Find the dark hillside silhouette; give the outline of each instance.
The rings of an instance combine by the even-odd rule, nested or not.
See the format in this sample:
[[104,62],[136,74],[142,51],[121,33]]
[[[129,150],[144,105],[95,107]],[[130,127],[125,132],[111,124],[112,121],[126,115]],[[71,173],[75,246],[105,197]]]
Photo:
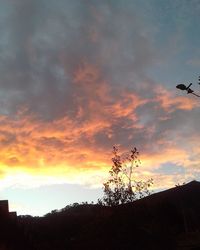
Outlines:
[[200,249],[200,182],[193,181],[187,184],[163,191],[133,202],[117,206],[112,207],[90,204],[76,204],[66,207],[59,211],[53,211],[43,217],[18,216],[17,224],[13,224],[10,228],[12,235],[6,235],[14,238],[8,249],[45,250],[61,250],[68,249],[72,250],[87,249],[115,249],[120,250],[132,249],[137,250],[150,249],[154,250],[158,249],[167,250],[175,249],[179,250],[196,249]]

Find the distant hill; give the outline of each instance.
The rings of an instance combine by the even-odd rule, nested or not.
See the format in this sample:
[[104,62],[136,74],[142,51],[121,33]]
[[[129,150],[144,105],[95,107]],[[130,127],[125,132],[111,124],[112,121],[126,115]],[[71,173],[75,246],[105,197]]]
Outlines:
[[193,181],[187,184],[163,191],[134,202],[114,207],[107,207],[98,205],[86,204],[75,204],[54,212],[50,213],[43,217],[19,216],[17,225],[13,226],[12,230],[16,231],[17,238],[9,249],[32,250],[77,250],[82,249],[105,250],[109,249],[120,250],[132,249],[137,250],[154,250],[158,249],[167,250],[175,249],[179,250],[196,249],[200,249],[200,182]]

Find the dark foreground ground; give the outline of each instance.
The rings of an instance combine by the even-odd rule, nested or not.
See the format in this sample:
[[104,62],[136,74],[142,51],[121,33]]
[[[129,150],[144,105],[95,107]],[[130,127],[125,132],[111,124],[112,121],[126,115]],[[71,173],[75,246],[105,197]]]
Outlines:
[[77,250],[81,249],[104,250],[110,249],[119,250],[133,249],[136,250],[158,250],[169,250],[173,249],[182,250],[200,250],[200,183],[194,181],[185,185],[181,186],[158,193],[132,203],[112,208],[86,204],[82,205],[75,204],[72,206],[68,206],[60,211],[55,211],[43,217],[19,216],[16,218],[6,218],[2,214],[0,217],[0,250],[19,250]]

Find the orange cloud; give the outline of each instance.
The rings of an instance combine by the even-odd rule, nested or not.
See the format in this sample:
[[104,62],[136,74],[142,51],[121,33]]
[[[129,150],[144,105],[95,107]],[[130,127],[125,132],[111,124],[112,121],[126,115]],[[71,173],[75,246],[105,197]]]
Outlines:
[[[199,104],[195,98],[191,99],[187,97],[174,97],[172,93],[162,87],[158,87],[155,91],[155,98],[149,99],[142,98],[133,91],[122,89],[118,90],[116,86],[115,93],[106,80],[102,78],[102,74],[98,67],[83,61],[74,72],[73,76],[74,92],[72,92],[74,102],[76,105],[76,111],[71,116],[70,112],[63,117],[48,121],[40,119],[33,113],[29,114],[26,108],[19,110],[17,114],[12,116],[0,115],[0,171],[6,176],[19,175],[24,177],[24,173],[33,176],[46,176],[48,182],[64,182],[89,183],[94,186],[101,183],[111,165],[110,158],[112,157],[108,148],[109,145],[111,151],[112,143],[124,144],[120,141],[115,141],[119,134],[124,132],[128,133],[127,138],[121,138],[130,144],[134,143],[135,135],[135,131],[141,134],[141,145],[147,144],[146,137],[142,137],[146,133],[149,139],[157,133],[155,124],[164,119],[177,109],[187,111],[199,106]],[[154,140],[158,148],[152,153],[149,145],[149,151],[147,150],[143,156],[143,167],[138,170],[137,177],[143,176],[154,177],[154,170],[158,169],[163,163],[169,162],[187,167],[192,164],[196,166],[199,162],[196,158],[192,161],[189,156],[191,152],[176,143],[172,143],[165,130],[162,135],[166,137]],[[152,103],[156,103],[157,109],[161,109],[165,111],[164,116],[152,122],[153,125],[146,127],[140,123],[140,118],[143,114],[138,115],[139,108]],[[172,183],[173,177],[166,176],[166,183]],[[104,141],[100,144],[97,143],[97,137]],[[162,185],[158,177],[157,186]],[[165,148],[161,147],[165,144]]]
[[191,110],[196,107],[200,107],[200,104],[198,99],[193,96],[175,96],[174,92],[176,91],[176,89],[175,88],[173,93],[169,91],[162,86],[160,85],[155,89],[156,97],[155,101],[156,100],[162,108],[164,108],[166,111],[171,112],[177,109],[186,110]]
[[[94,120],[92,125],[86,124],[79,126],[73,121],[66,117],[62,119],[49,123],[40,121],[31,116],[25,117],[21,114],[14,119],[4,116],[0,117],[1,132],[0,141],[0,170],[8,175],[13,175],[21,173],[25,173],[33,175],[43,175],[47,177],[56,177],[50,181],[59,181],[60,177],[63,181],[95,184],[96,180],[102,181],[111,165],[111,153],[102,148],[94,148],[82,141],[82,136],[86,134],[86,137],[93,138],[93,136],[101,130],[104,130],[112,125],[110,121],[107,123],[98,121],[99,123]],[[156,179],[156,187],[173,183],[175,177],[171,176],[161,177],[153,173],[163,163],[169,162],[183,166],[188,167],[192,164],[190,157],[190,152],[172,145],[164,150],[153,153],[146,153],[142,155],[142,165],[137,174],[138,178],[149,177]],[[114,116],[117,113],[113,112]]]

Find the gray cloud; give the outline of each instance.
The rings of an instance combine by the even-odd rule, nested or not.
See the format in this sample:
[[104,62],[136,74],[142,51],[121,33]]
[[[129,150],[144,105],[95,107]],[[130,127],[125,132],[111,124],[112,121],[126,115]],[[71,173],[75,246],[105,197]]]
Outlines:
[[[109,82],[111,87],[118,85],[131,88],[136,84],[133,79],[145,78],[145,70],[151,65],[154,60],[154,55],[150,40],[150,38],[145,36],[145,25],[142,25],[139,19],[139,14],[136,14],[131,4],[131,10],[121,8],[120,2],[115,4],[109,3],[86,2],[78,1],[74,3],[71,1],[58,1],[60,2],[41,0],[42,1],[22,0],[12,1],[7,5],[11,9],[5,18],[6,23],[4,29],[7,38],[6,45],[2,43],[0,47],[3,54],[1,62],[1,91],[6,97],[5,109],[9,112],[14,112],[21,106],[25,105],[32,111],[37,113],[43,117],[51,119],[58,116],[62,116],[67,112],[75,112],[77,108],[76,100],[82,93],[78,92],[72,81],[74,73],[83,61],[96,65],[100,70],[103,79]],[[97,84],[91,84],[91,94],[95,89]],[[87,95],[85,99],[89,99],[91,96]],[[139,86],[137,88],[139,92]]]
[[[198,127],[200,117],[198,109],[192,110],[182,110],[175,104],[171,104],[173,111],[166,110],[157,99],[158,95],[155,91],[157,84],[149,72],[159,61],[162,54],[161,48],[157,48],[156,35],[160,26],[156,27],[145,18],[145,13],[148,9],[142,10],[139,6],[137,1],[124,3],[123,1],[91,1],[15,0],[6,4],[6,14],[0,17],[4,24],[3,29],[3,34],[0,39],[0,71],[1,75],[0,86],[1,107],[0,113],[10,115],[14,114],[21,108],[27,108],[27,114],[33,114],[40,120],[50,122],[68,116],[73,120],[75,125],[80,127],[98,121],[108,122],[108,127],[89,137],[87,133],[81,135],[75,143],[79,144],[110,148],[114,144],[120,143],[126,147],[135,144],[147,151],[158,149],[157,142],[163,139],[163,149],[175,137],[179,138],[177,144],[182,142],[185,138],[189,141],[191,134],[199,136]],[[121,103],[124,110],[130,105],[124,101],[128,93],[136,95],[147,102],[133,109],[128,115],[117,116],[112,109],[115,104]],[[38,144],[44,146],[61,148],[64,143],[54,138],[48,138],[42,137]],[[12,136],[8,135],[7,141],[11,140]],[[154,13],[152,9],[150,14],[152,17]],[[131,117],[136,116],[134,121]]]

